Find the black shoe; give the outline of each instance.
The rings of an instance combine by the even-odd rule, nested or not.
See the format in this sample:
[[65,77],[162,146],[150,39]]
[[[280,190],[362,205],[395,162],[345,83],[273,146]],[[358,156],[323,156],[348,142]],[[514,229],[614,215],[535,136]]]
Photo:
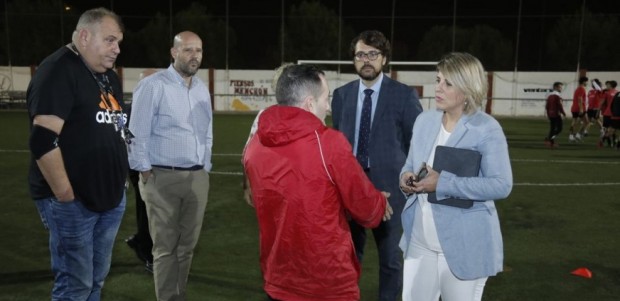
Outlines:
[[133,235],[125,240],[125,241],[130,248],[133,249],[137,257],[143,262],[148,262],[147,257],[143,253],[141,250],[139,242],[137,240],[135,235]]

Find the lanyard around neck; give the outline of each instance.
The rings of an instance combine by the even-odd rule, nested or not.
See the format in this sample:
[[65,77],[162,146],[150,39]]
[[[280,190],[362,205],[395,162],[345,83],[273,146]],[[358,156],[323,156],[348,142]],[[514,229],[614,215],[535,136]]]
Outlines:
[[[114,127],[115,131],[119,132],[122,140],[131,145],[131,140],[134,136],[126,125],[126,121],[123,115],[122,106],[117,102],[119,109],[115,110],[112,102],[109,97],[109,95],[114,95],[114,91],[108,77],[105,73],[96,73],[90,69],[78,51],[75,45],[71,43],[69,48],[80,58],[84,66],[92,76],[98,87],[102,96],[106,111],[110,113],[111,122]],[[96,75],[101,74],[101,79]]]
[[[84,66],[88,71],[91,75],[95,81],[100,91],[100,92],[104,99],[104,103],[107,111],[118,111],[122,112],[122,107],[118,110],[114,110],[114,106],[108,95],[114,95],[114,91],[110,82],[109,81],[108,76],[104,73],[97,73],[90,69],[78,51],[74,43],[71,43],[69,48],[80,58]],[[101,79],[96,75],[101,74]]]

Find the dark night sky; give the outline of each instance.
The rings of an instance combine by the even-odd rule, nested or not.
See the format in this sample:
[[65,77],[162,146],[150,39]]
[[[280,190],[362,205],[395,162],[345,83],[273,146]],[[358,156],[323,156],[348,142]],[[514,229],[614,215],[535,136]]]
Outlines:
[[[82,10],[98,6],[112,7],[115,11],[126,19],[145,19],[157,12],[169,15],[170,0],[137,1],[101,0],[66,0],[65,2]],[[476,0],[457,0],[457,16],[463,20],[457,19],[457,23],[473,18],[479,22],[485,20],[515,18],[518,12],[519,0],[509,0],[484,1]],[[438,0],[426,1],[396,0],[395,12],[396,20],[419,19],[421,23],[430,24],[436,22],[437,17],[446,19],[450,24],[452,20],[454,0]],[[346,20],[353,21],[357,26],[372,26],[379,18],[389,24],[389,20],[392,14],[392,1],[364,0],[342,0],[342,15]],[[280,18],[282,1],[278,0],[257,1],[253,0],[228,0],[231,19],[242,18],[249,20],[265,20],[278,23]],[[522,0],[522,17],[533,17],[543,15],[555,15],[575,12],[582,6],[582,0]],[[186,7],[192,2],[200,2],[206,4],[210,12],[216,15],[225,16],[226,0],[172,0],[172,8],[175,12]],[[586,5],[591,12],[600,13],[620,14],[620,7],[615,0],[587,0]],[[338,13],[340,2],[335,0],[320,0],[323,4]],[[299,4],[302,0],[284,0],[285,9],[294,4]]]
[[[395,0],[394,38],[393,42],[395,50],[402,49],[409,53],[394,53],[394,60],[409,60],[410,53],[416,50],[421,38],[433,25],[452,25],[455,0],[430,0],[425,1],[405,0]],[[228,0],[230,25],[234,29],[239,41],[243,41],[241,47],[248,48],[246,55],[251,55],[251,48],[256,48],[266,41],[273,44],[277,40],[281,19],[281,0]],[[128,30],[136,31],[158,11],[166,16],[170,14],[170,2],[173,12],[186,8],[191,2],[200,2],[206,5],[210,15],[225,17],[227,0],[153,0],[149,1],[115,0],[65,0],[65,2],[81,11],[100,6],[111,8],[123,18]],[[582,6],[583,0],[522,0],[520,50],[524,60],[529,56],[537,56],[535,49],[545,36],[542,32],[550,29],[555,19],[565,15],[575,14]],[[491,1],[469,0],[456,0],[456,25],[467,27],[480,24],[490,25],[498,30],[515,44],[519,6],[519,0],[501,0]],[[391,39],[392,1],[366,0],[319,0],[338,15],[340,3],[342,3],[342,16],[345,24],[350,25],[357,32],[368,29],[378,29]],[[617,0],[586,0],[586,8],[594,14],[602,13],[614,15],[620,19],[620,6]],[[294,4],[299,4],[303,0],[284,0],[285,12]]]
[[[150,1],[88,0],[66,0],[65,3],[83,10],[99,6],[112,7],[114,11],[121,15],[126,19],[140,19],[144,20],[158,12],[168,15],[171,2],[174,13],[186,7],[192,2],[200,2],[206,4],[209,11],[215,15],[224,16],[226,12],[226,0],[154,0]],[[515,0],[498,0],[492,1],[470,0],[457,0],[457,24],[473,19],[479,22],[515,19],[518,13],[519,1]],[[420,24],[426,24],[431,25],[437,22],[437,18],[443,19],[451,24],[452,20],[454,0],[434,0],[428,1],[395,0],[395,13],[397,22],[414,19],[419,20]],[[366,0],[342,0],[342,15],[346,20],[351,21],[358,27],[389,24],[392,13],[392,1]],[[264,1],[250,0],[228,0],[231,20],[242,18],[249,21],[258,20],[279,23],[281,14],[281,6],[284,1],[286,11],[291,4],[299,4],[303,0],[268,0]],[[522,17],[527,18],[538,17],[542,15],[549,16],[574,13],[581,7],[583,0],[522,0]],[[586,0],[586,7],[593,12],[620,15],[620,6],[616,0]],[[335,0],[320,0],[321,3],[338,13],[340,2]],[[245,28],[250,29],[252,25]],[[379,24],[375,23],[380,20]]]
[[[114,0],[66,0],[65,2],[82,10],[98,6],[113,7],[113,10],[123,17],[129,28],[139,25],[157,12],[169,15],[170,2],[174,12],[186,7],[192,2],[200,2],[205,4],[210,12],[217,16],[226,16],[226,0],[154,0],[150,1]],[[395,0],[395,34],[400,36],[410,34],[419,36],[422,30],[439,23],[452,24],[454,0],[428,0],[424,1],[402,0]],[[507,31],[516,31],[516,17],[518,13],[519,0],[498,0],[492,1],[470,0],[457,0],[457,24],[488,23]],[[263,26],[279,26],[282,0],[228,0],[231,23],[243,21],[243,25],[237,26],[239,33],[253,34]],[[354,26],[355,30],[359,31],[369,28],[378,28],[386,32],[390,32],[393,1],[365,0],[342,0],[342,15],[346,22]],[[522,23],[544,16],[554,16],[574,13],[582,6],[582,0],[522,0]],[[586,6],[592,12],[620,15],[620,6],[616,0],[586,0]],[[338,15],[340,1],[332,0],[319,0]],[[286,11],[291,4],[298,4],[303,0],[283,0]]]

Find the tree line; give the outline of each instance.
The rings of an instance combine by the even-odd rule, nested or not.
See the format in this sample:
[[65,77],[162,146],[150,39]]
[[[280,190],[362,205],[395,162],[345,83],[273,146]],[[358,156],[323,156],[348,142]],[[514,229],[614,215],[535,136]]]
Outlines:
[[[299,59],[330,60],[350,60],[349,42],[359,32],[345,20],[341,20],[336,12],[315,0],[307,0],[290,6],[285,14],[283,31],[280,27],[281,20],[271,20],[272,27],[260,23],[254,24],[235,19],[227,24],[225,17],[213,15],[202,2],[193,2],[186,8],[175,13],[171,24],[169,15],[158,13],[152,16],[126,16],[118,12],[126,24],[140,23],[140,26],[128,26],[117,63],[126,67],[165,67],[170,63],[169,50],[171,43],[171,34],[183,30],[192,30],[201,36],[205,45],[204,67],[239,69],[272,69],[283,61],[295,62]],[[515,34],[509,35],[490,25],[482,23],[469,26],[457,26],[439,25],[433,26],[417,39],[417,44],[397,40],[393,42],[394,54],[393,60],[437,61],[442,55],[453,50],[469,52],[481,59],[488,70],[502,71],[515,69],[534,71],[573,71],[578,66],[590,70],[608,71],[620,69],[620,60],[614,59],[615,54],[620,52],[620,46],[615,37],[620,26],[618,16],[594,14],[586,10],[584,14],[580,11],[538,24],[530,20],[524,20],[530,31],[519,38],[523,43],[517,47]],[[65,10],[57,0],[15,0],[7,3],[0,28],[0,65],[28,66],[35,65],[60,46],[70,42],[72,32],[81,12]],[[240,40],[238,30],[251,30],[259,37],[250,41]],[[537,32],[536,36],[531,36],[531,32]]]

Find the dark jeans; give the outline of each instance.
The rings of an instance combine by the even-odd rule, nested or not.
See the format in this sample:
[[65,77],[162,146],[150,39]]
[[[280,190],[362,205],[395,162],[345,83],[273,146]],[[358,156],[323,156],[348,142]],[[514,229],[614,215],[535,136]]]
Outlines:
[[138,184],[139,180],[139,172],[134,170],[129,170],[129,177],[133,187],[135,194],[136,216],[137,227],[137,231],[134,237],[140,249],[139,251],[146,256],[149,262],[153,263],[152,252],[153,243],[150,235],[148,223],[148,217],[146,211],[146,207],[144,202],[141,196]]

